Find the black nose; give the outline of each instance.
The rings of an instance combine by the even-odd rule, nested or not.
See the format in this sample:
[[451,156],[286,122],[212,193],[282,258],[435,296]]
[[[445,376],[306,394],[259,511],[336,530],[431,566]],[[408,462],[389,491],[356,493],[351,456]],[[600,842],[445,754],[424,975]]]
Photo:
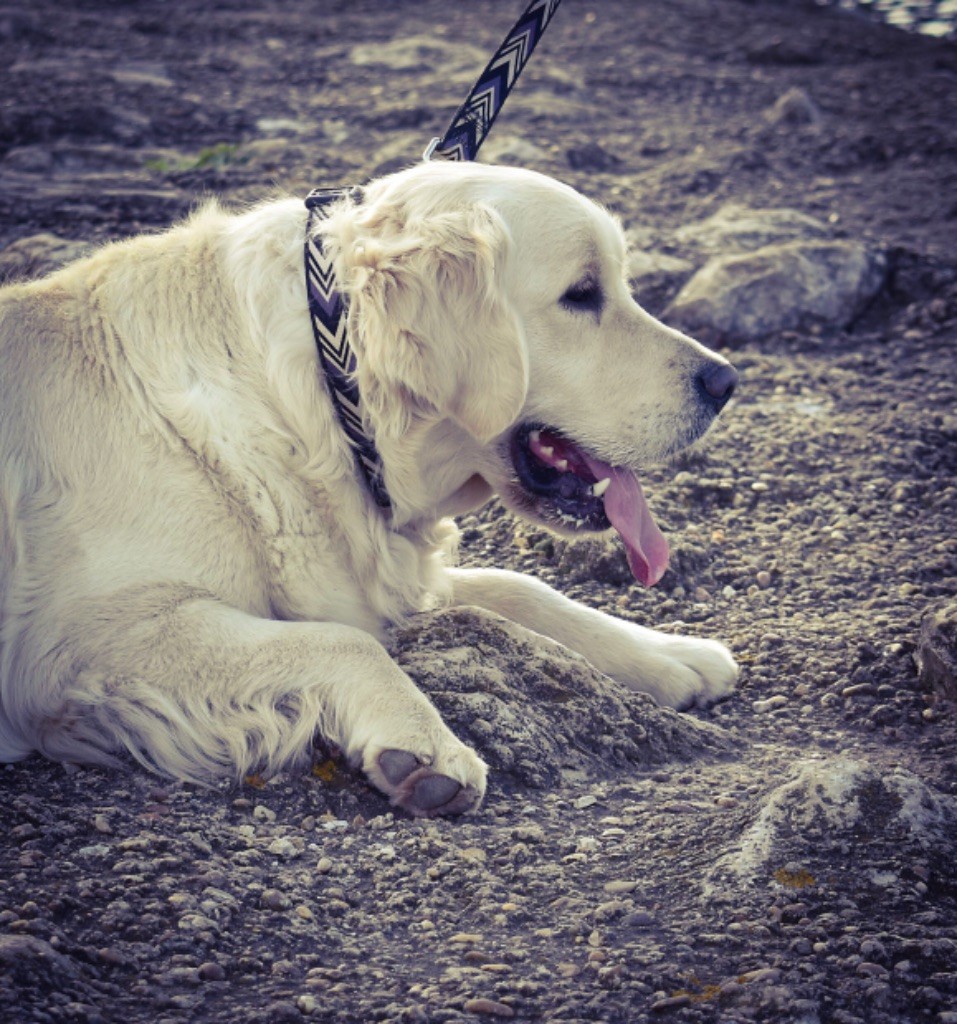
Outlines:
[[707,363],[696,377],[696,385],[701,396],[716,412],[720,411],[732,396],[738,381],[738,372],[729,364],[724,362],[718,363]]

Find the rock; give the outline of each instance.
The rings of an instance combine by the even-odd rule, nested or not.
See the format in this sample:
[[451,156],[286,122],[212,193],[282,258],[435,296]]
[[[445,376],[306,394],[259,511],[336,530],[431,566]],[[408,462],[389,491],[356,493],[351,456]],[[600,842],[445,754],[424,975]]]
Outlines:
[[790,89],[781,96],[765,114],[766,119],[771,126],[808,126],[814,128],[819,128],[823,120],[820,110],[806,91],[797,87]]
[[627,275],[631,282],[640,282],[647,277],[663,275],[674,279],[687,277],[695,269],[691,262],[659,252],[650,252],[639,250],[631,250],[628,255]]
[[558,570],[567,583],[595,580],[617,586],[631,585],[634,578],[628,563],[624,547],[615,541],[600,539],[568,540],[555,539],[554,544]]
[[[751,880],[763,874],[774,874],[781,884],[802,888],[815,884],[814,858],[819,857],[827,864],[827,855],[844,846],[855,847],[865,840],[886,844],[897,856],[908,849],[951,862],[954,836],[957,832],[957,799],[932,789],[914,775],[902,769],[889,770],[862,761],[839,758],[806,763],[790,781],[773,790],[751,827],[733,844],[733,849],[719,858],[708,875],[708,886],[726,883],[728,879]],[[808,864],[808,869],[790,870],[788,863]]]
[[112,847],[103,843],[97,843],[82,847],[77,852],[81,857],[97,858],[106,857],[110,855],[113,851]]
[[823,222],[794,209],[784,208],[753,208],[735,203],[727,203],[709,218],[680,228],[673,234],[674,241],[681,245],[690,247],[703,254],[716,255],[750,252],[769,245],[809,239],[832,239],[833,230]]
[[204,915],[197,913],[187,913],[180,918],[178,922],[178,927],[182,930],[190,932],[209,932],[218,933],[220,929],[217,923]]
[[787,696],[782,694],[776,694],[766,699],[758,700],[752,702],[752,707],[755,713],[760,714],[779,709],[788,705],[789,701]]
[[609,152],[595,142],[590,142],[578,147],[573,147],[567,150],[566,156],[571,167],[575,170],[598,171],[613,171],[621,166],[622,160],[614,154]]
[[692,262],[657,251],[641,248],[630,242],[627,267],[627,278],[638,302],[652,312],[661,308],[670,301],[696,269]]
[[434,702],[451,728],[483,757],[494,771],[510,775],[525,785],[552,787],[569,771],[603,775],[614,765],[652,766],[674,760],[689,760],[731,749],[732,743],[724,729],[658,706],[645,695],[633,693],[600,673],[574,652],[495,615],[472,608],[460,608],[419,616],[414,624],[394,630],[391,649],[398,662]]
[[287,909],[291,906],[291,902],[287,896],[279,890],[273,889],[267,889],[262,894],[260,900],[262,906],[269,910],[276,911]]
[[842,329],[849,326],[881,289],[885,274],[884,256],[852,241],[811,241],[766,246],[752,253],[712,259],[687,283],[663,315],[669,323],[713,343],[720,341],[755,341],[784,330],[806,329],[818,325]]
[[13,278],[41,276],[54,270],[65,264],[89,254],[94,249],[90,243],[65,239],[51,233],[42,233],[21,238],[0,251],[0,282]]
[[603,923],[620,917],[633,906],[632,901],[616,899],[601,904],[596,907],[593,912],[594,919],[596,923]]
[[304,121],[285,117],[276,117],[274,118],[261,118],[256,121],[256,130],[267,135],[292,136],[305,134],[313,130],[313,125]]
[[175,84],[166,65],[152,61],[129,61],[110,68],[109,73],[113,80],[120,84],[136,86],[146,86],[159,89],[174,89]]
[[304,1016],[308,1016],[315,1012],[319,1004],[315,997],[308,993],[299,996],[296,1001],[296,1005],[299,1010]]
[[0,935],[0,976],[4,975],[16,983],[31,987],[35,990],[60,991],[80,975],[77,964],[70,958],[59,952],[45,941],[30,935]]
[[508,1005],[486,998],[472,998],[465,1001],[463,1009],[468,1013],[477,1015],[494,1016],[508,1018],[514,1017],[515,1011]]
[[304,1014],[299,1005],[282,1001],[276,1001],[267,1007],[264,1019],[267,1024],[301,1024]]
[[922,619],[917,646],[914,656],[920,681],[923,686],[951,700],[957,700],[957,601],[953,601],[927,612]]
[[424,68],[441,68],[444,76],[467,73],[478,73],[488,63],[488,54],[482,49],[459,40],[452,46],[440,38],[425,34],[400,37],[385,43],[372,43],[356,45],[349,51],[348,60],[354,65],[386,68],[390,70],[421,74]]
[[481,151],[483,161],[491,163],[534,167],[549,163],[549,154],[542,148],[520,137],[507,135],[497,135],[493,133],[484,144]]
[[656,1013],[663,1013],[667,1011],[681,1008],[690,1005],[692,997],[688,994],[681,994],[674,996],[661,998],[654,1001],[650,1007],[651,1012]]

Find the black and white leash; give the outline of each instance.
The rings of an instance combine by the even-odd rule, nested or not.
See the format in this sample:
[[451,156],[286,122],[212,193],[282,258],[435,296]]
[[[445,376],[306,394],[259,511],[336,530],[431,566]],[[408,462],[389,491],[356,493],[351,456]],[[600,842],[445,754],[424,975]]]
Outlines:
[[481,145],[491,128],[507,97],[562,0],[532,0],[496,52],[452,120],[444,135],[433,139],[424,155],[426,160],[436,157],[460,161],[474,160]]
[[[325,254],[318,230],[320,222],[329,216],[330,206],[348,196],[355,203],[361,202],[360,188],[315,188],[304,200],[308,213],[305,248],[305,270],[310,318],[322,368],[339,421],[355,453],[356,462],[376,504],[384,510],[392,505],[383,481],[381,460],[364,422],[361,399],[355,377],[356,359],[348,340],[346,309],[336,282],[332,260]],[[426,160],[436,157],[456,161],[473,160],[561,0],[531,0],[490,61],[441,138],[434,138],[424,154]]]

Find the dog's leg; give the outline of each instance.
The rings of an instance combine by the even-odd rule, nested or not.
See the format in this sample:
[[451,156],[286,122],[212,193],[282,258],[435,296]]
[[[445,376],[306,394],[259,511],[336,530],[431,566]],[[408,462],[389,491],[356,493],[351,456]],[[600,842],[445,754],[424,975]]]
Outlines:
[[711,702],[732,691],[739,671],[727,648],[712,640],[672,636],[621,620],[566,598],[538,579],[509,571],[490,569],[451,569],[455,604],[477,606],[496,613],[559,642],[585,656],[596,668],[632,689],[649,694],[663,705],[679,708]]
[[291,622],[260,619],[214,600],[169,588],[151,588],[89,604],[66,644],[57,644],[57,664],[46,666],[67,678],[56,710],[45,709],[43,752],[58,760],[102,760],[105,753],[126,749],[148,765],[178,777],[197,779],[256,770],[273,771],[306,758],[316,732],[338,746],[395,803],[416,815],[455,814],[476,807],[484,794],[486,765],[453,735],[436,710],[373,637],[359,629],[335,623]]

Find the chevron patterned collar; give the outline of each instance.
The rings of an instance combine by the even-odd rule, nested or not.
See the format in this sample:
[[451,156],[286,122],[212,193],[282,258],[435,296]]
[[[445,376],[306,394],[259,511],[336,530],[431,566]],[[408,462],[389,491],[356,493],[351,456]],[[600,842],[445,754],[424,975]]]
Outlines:
[[[343,298],[337,288],[331,259],[326,258],[316,228],[329,214],[329,205],[346,197],[359,204],[363,196],[360,188],[313,189],[304,201],[309,211],[305,248],[305,265],[310,315],[319,356],[336,413],[352,447],[360,471],[376,504],[383,509],[391,509],[391,501],[384,485],[381,458],[363,422],[361,399],[355,377],[356,359],[349,342]],[[442,137],[431,140],[424,157],[463,161],[474,160],[498,113],[562,0],[531,0],[483,72]]]
[[321,221],[328,217],[330,205],[339,200],[349,198],[355,203],[361,202],[362,193],[360,188],[314,189],[306,198],[305,205],[309,211],[305,247],[305,266],[309,311],[314,335],[327,386],[340,423],[353,449],[357,465],[377,506],[383,509],[391,509],[391,502],[383,481],[382,463],[372,437],[364,425],[361,398],[355,376],[356,359],[348,339],[348,326],[344,300],[337,287],[332,262],[325,253],[317,229]]

